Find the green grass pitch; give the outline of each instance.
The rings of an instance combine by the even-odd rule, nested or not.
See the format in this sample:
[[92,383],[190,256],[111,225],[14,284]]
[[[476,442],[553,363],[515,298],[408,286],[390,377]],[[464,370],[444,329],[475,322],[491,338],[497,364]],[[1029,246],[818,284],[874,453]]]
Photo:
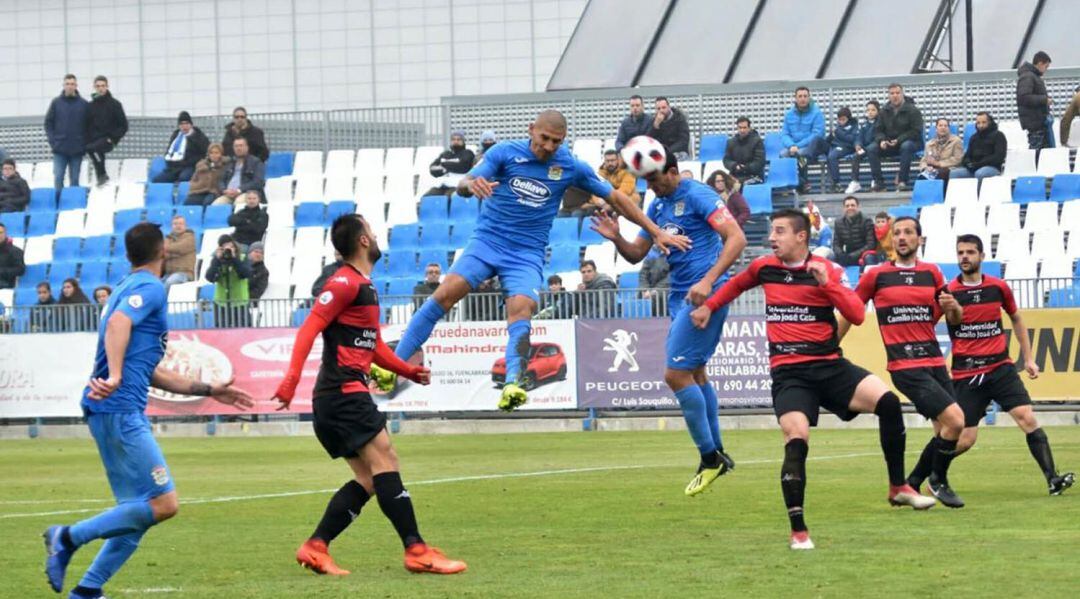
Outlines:
[[[292,553],[313,529],[331,492],[348,478],[346,464],[329,461],[314,438],[162,439],[183,503],[178,517],[151,530],[130,562],[106,588],[109,597],[321,597],[879,597],[889,595],[969,597],[1071,596],[1080,577],[1080,488],[1050,498],[1018,428],[984,426],[978,447],[955,462],[950,479],[969,507],[957,511],[938,506],[922,514],[886,505],[886,477],[875,430],[813,431],[808,469],[807,521],[818,550],[795,553],[787,548],[788,527],[778,485],[781,439],[778,430],[725,432],[725,443],[739,466],[697,499],[682,495],[697,458],[685,432],[396,437],[405,476],[425,539],[470,564],[467,573],[446,577],[410,574],[401,567],[401,544],[373,500],[331,548],[338,563],[353,573],[345,578],[318,577],[296,566]],[[95,510],[107,506],[108,488],[92,441],[31,440],[0,442],[0,538],[5,542],[2,597],[51,597],[42,572],[41,532],[49,523],[68,523],[90,514],[42,514],[50,511]],[[1080,468],[1080,427],[1047,429],[1060,469]],[[96,542],[75,555],[65,591],[75,585],[96,551]],[[909,468],[930,433],[926,428],[909,430]]]

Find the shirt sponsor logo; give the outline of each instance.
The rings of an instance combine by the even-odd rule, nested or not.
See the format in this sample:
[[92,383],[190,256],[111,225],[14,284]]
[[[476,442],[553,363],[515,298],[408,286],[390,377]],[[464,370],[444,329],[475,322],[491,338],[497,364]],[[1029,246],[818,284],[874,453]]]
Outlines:
[[325,291],[319,296],[318,300],[320,304],[325,305],[329,304],[333,299],[333,293],[330,291]]
[[662,230],[667,233],[673,235],[683,235],[684,231],[683,227],[675,223],[670,222],[663,225]]
[[127,302],[129,306],[135,309],[140,309],[143,305],[143,299],[140,295],[132,295],[128,298]]
[[539,205],[551,197],[552,192],[546,185],[534,179],[526,177],[517,176],[510,178],[509,186],[512,191],[527,204]]

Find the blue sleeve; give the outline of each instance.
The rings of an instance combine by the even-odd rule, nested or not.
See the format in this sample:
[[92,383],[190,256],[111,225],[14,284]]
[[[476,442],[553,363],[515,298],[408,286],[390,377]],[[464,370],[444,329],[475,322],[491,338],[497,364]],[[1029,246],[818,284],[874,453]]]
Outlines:
[[133,326],[137,326],[146,318],[162,309],[166,303],[165,287],[159,282],[151,283],[148,282],[134,287],[129,294],[118,303],[115,310],[123,313],[132,320]]
[[816,109],[813,117],[812,128],[811,132],[813,136],[823,136],[825,132],[825,122],[823,114],[820,109]]
[[593,195],[606,199],[610,196],[614,189],[610,183],[600,178],[598,174],[592,170],[588,164],[581,160],[575,158],[575,167],[576,175],[574,184],[578,187],[587,191]]
[[479,164],[472,167],[467,174],[473,178],[482,177],[488,180],[495,178],[506,158],[506,145],[503,143],[498,143],[484,153],[483,159]]
[[794,140],[791,134],[791,126],[789,118],[793,109],[789,109],[784,116],[781,131],[781,139],[784,149],[789,148],[795,144]]

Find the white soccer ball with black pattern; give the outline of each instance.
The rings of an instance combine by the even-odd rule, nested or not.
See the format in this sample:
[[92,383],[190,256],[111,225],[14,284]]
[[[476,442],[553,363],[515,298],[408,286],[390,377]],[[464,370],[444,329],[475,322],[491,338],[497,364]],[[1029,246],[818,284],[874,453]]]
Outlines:
[[644,177],[653,173],[662,172],[666,161],[666,152],[663,144],[653,138],[644,135],[631,138],[622,149],[621,156],[629,172],[636,177]]

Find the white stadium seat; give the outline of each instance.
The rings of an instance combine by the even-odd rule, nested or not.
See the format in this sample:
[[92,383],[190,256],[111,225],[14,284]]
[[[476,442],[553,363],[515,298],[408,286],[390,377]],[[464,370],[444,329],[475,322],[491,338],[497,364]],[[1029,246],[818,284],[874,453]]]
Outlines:
[[30,186],[33,188],[51,188],[55,186],[53,165],[52,161],[42,161],[34,163],[32,174],[30,178]]
[[[1065,228],[1070,228],[1074,224],[1080,224],[1080,200],[1072,200],[1061,204],[1061,210],[1060,221]],[[1078,134],[1080,134],[1080,129],[1078,129]]]
[[[193,303],[197,301],[200,284],[196,281],[174,284],[169,287],[167,300],[169,303],[178,302],[186,302]],[[188,310],[188,307],[183,308]]]
[[266,206],[269,226],[277,228],[286,227],[292,227],[294,224],[294,219],[295,207],[290,203],[282,203],[271,203]]
[[1035,232],[1033,236],[1032,243],[1031,254],[1035,259],[1042,260],[1057,258],[1061,258],[1065,256],[1065,249],[1064,235],[1063,231],[1056,230],[1040,230]]
[[264,256],[292,256],[294,241],[295,229],[291,228],[280,227],[276,227],[268,229],[264,237]]
[[597,272],[608,274],[614,265],[616,252],[613,245],[609,243],[599,245],[592,245],[586,246],[584,260],[593,260],[596,264],[597,268]]
[[117,188],[115,204],[114,205],[116,210],[144,208],[145,204],[145,186],[140,183],[125,182],[120,184]]
[[[1006,203],[1012,201],[1012,190],[1010,178],[1003,176],[996,177],[987,177],[982,180],[979,189],[979,203],[985,205],[997,203]],[[950,181],[950,186],[954,181]]]
[[[956,207],[953,217],[953,221],[952,231],[959,233],[961,229],[972,229],[977,230],[984,229],[986,224],[986,207],[979,204],[963,204]],[[925,220],[921,218],[920,221]]]
[[351,200],[355,198],[354,191],[354,180],[351,173],[346,174],[337,174],[326,179],[324,194],[324,199],[328,202],[336,200]]
[[919,219],[922,226],[924,236],[930,238],[944,235],[948,237],[951,233],[951,223],[950,218],[951,208],[944,204],[935,204],[923,207],[919,215]]
[[1017,232],[1013,234],[1003,236],[998,239],[995,255],[995,260],[1001,262],[1009,262],[1026,259],[1030,258],[1029,237],[1026,232]]
[[421,175],[429,174],[429,169],[432,162],[442,154],[444,148],[437,146],[421,146],[416,148],[413,162],[412,173],[416,175]]
[[948,184],[947,190],[945,196],[945,205],[954,206],[978,202],[978,187],[979,181],[974,178],[968,178],[964,179],[951,179]]
[[147,181],[148,165],[148,160],[144,158],[129,158],[123,160],[120,170],[120,174],[117,180],[120,182],[135,182],[142,183]]
[[317,176],[321,178],[323,175],[323,166],[322,162],[323,156],[321,151],[298,151],[295,155],[292,174],[293,178],[299,178],[307,176]]
[[28,238],[26,244],[24,251],[24,260],[25,264],[36,264],[48,262],[52,262],[54,236],[49,235]]
[[354,169],[354,173],[357,178],[364,177],[381,177],[384,172],[384,157],[385,151],[381,148],[365,148],[357,151]]
[[413,169],[414,147],[396,147],[387,149],[386,154],[383,172],[388,178],[397,175],[413,175]]
[[1037,175],[1036,160],[1036,154],[1034,150],[1024,148],[1007,150],[1006,160],[1004,167],[1004,175],[1010,179],[1014,179],[1018,177]]
[[114,230],[114,209],[111,200],[108,205],[94,206],[92,202],[88,207],[87,212],[87,216],[83,232],[84,236],[90,236],[112,234]]
[[690,170],[693,174],[693,179],[700,181],[702,180],[702,168],[701,163],[695,160],[691,160],[687,161],[678,161],[678,168],[680,173],[684,170]]
[[1040,308],[1043,304],[1043,292],[1040,285],[1034,280],[1038,278],[1037,261],[1033,258],[1019,258],[1008,263],[1005,267],[1004,277],[1012,290],[1016,301],[1020,308]]
[[1009,203],[1007,204],[994,204],[990,205],[987,227],[991,233],[1000,234],[1010,233],[1021,229],[1020,222],[1020,204]]
[[115,205],[117,189],[115,185],[109,184],[99,187],[91,187],[88,196],[88,203],[87,210],[92,211],[100,210],[106,208],[113,209]]
[[1070,151],[1067,147],[1045,148],[1039,152],[1038,159],[1037,174],[1045,177],[1050,178],[1058,174],[1065,174],[1070,173],[1069,155]]
[[317,262],[322,260],[325,230],[318,227],[301,227],[296,230],[296,235],[293,250],[293,257],[298,261],[303,260],[309,262]]
[[1008,148],[1026,148],[1028,145],[1027,135],[1021,126],[1018,120],[998,121],[998,129],[1004,134],[1006,138]]
[[327,151],[325,168],[323,172],[324,177],[328,179],[335,178],[347,178],[351,180],[354,175],[355,154],[353,150],[342,150],[340,149]]
[[1058,223],[1058,204],[1055,202],[1034,202],[1028,203],[1024,225],[1024,230],[1030,232],[1044,230],[1055,230],[1059,228]]
[[390,196],[388,215],[385,220],[387,226],[391,227],[395,225],[417,222],[418,217],[416,203],[411,195],[407,196],[399,194],[397,197]]
[[710,160],[703,164],[701,181],[706,181],[712,173],[718,170],[724,172],[728,172],[727,168],[724,165],[723,160]]
[[324,181],[321,174],[317,176],[307,175],[296,177],[296,187],[294,192],[293,201],[295,204],[316,202],[324,202],[324,196],[323,191]]
[[86,210],[79,209],[77,210],[67,210],[59,212],[56,229],[56,237],[83,237],[85,224]]
[[591,166],[595,170],[602,164],[603,158],[603,141],[600,139],[593,139],[583,138],[574,141],[572,149],[574,155]]
[[582,278],[580,272],[576,270],[572,271],[569,271],[557,273],[560,277],[562,279],[564,288],[568,290],[577,290],[578,285],[582,283]]
[[291,204],[293,195],[292,190],[293,182],[291,178],[285,177],[269,178],[264,188],[264,193],[268,204],[282,203]]

